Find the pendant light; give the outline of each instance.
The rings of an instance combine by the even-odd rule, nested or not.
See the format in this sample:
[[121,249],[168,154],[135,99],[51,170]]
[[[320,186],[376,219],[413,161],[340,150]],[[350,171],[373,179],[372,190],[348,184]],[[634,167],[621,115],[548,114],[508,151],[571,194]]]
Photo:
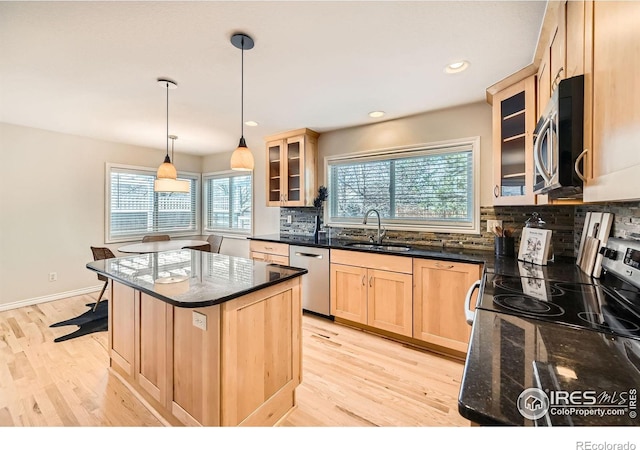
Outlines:
[[[167,152],[163,163],[159,166],[154,184],[154,192],[175,192],[190,193],[190,181],[177,180],[177,171],[175,167],[171,162],[169,155],[169,137],[175,142],[176,136],[169,136],[169,89],[176,89],[177,85],[174,81],[166,79],[158,78],[158,84],[166,89],[166,101],[167,107],[166,109],[167,125],[166,144]],[[173,154],[173,143],[172,145],[172,156]]]
[[243,132],[243,128],[244,124],[243,119],[243,70],[244,50],[248,50],[254,48],[254,42],[252,38],[247,35],[238,32],[231,37],[231,43],[237,48],[242,49],[241,76],[241,136],[238,147],[233,152],[230,163],[231,169],[235,170],[252,171],[254,168],[254,159],[252,153],[247,147]]

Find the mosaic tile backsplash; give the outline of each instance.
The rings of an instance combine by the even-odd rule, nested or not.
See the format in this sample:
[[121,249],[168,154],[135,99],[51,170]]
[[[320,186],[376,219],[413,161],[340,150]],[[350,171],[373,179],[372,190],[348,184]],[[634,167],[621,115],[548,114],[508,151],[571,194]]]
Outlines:
[[[516,253],[519,243],[519,238],[525,222],[535,210],[552,231],[552,242],[555,255],[571,257],[575,257],[580,240],[586,211],[612,212],[616,215],[611,236],[640,239],[640,203],[634,202],[574,206],[569,205],[551,206],[509,206],[481,207],[481,234],[438,233],[388,230],[385,240],[389,242],[401,242],[410,244],[452,248],[461,248],[494,250],[494,235],[487,231],[487,220],[503,220],[503,228],[513,228],[516,239]],[[322,216],[322,211],[315,208],[280,208],[280,233],[284,235],[313,235],[316,214]],[[366,241],[373,230],[361,228],[345,228],[331,227],[332,238],[340,238]]]

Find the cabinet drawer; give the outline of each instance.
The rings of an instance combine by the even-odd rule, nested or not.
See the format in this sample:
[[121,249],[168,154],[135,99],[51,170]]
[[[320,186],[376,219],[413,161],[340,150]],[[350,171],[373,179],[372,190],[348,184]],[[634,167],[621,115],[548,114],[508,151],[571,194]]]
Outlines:
[[420,264],[420,266],[432,269],[444,270],[459,271],[464,271],[468,270],[473,267],[478,267],[479,270],[481,265],[473,263],[463,263],[450,261],[425,259],[415,258]]
[[250,244],[250,248],[251,252],[258,252],[267,253],[289,257],[289,245],[287,244],[270,242],[266,241],[261,241],[251,240]]
[[251,252],[251,259],[271,263],[288,266],[289,264],[289,256],[275,255],[266,253],[258,252]]
[[341,264],[353,266],[370,268],[410,274],[412,273],[412,258],[408,257],[373,253],[367,252],[359,252],[343,250],[331,250],[330,257],[331,263]]

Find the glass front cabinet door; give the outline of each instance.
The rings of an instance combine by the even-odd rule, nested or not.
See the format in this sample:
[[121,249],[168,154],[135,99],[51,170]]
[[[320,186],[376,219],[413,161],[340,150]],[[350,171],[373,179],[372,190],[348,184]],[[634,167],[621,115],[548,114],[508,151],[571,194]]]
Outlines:
[[494,182],[493,191],[493,205],[531,205],[536,203],[536,197],[533,193],[533,132],[535,128],[536,118],[535,76],[531,76],[493,95],[493,165]]
[[317,143],[318,133],[308,129],[301,129],[268,137],[266,146],[267,154],[267,206],[283,206],[287,207],[300,206],[311,206],[317,190]]

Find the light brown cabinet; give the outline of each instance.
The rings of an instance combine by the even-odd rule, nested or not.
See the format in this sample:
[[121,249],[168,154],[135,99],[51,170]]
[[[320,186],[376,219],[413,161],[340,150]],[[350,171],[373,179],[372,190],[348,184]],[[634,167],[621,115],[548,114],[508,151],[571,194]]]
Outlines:
[[108,304],[108,314],[109,344],[111,359],[111,367],[116,366],[125,374],[132,377],[134,376],[135,339],[136,329],[135,314],[139,297],[139,292],[128,286],[110,281],[112,297]]
[[637,148],[640,136],[640,89],[637,80],[640,69],[640,29],[637,25],[640,19],[640,2],[619,1],[621,2],[590,1],[585,4],[585,125],[584,141],[587,152],[587,178],[584,188],[583,198],[585,202],[636,200],[640,198],[640,152]]
[[[465,297],[469,288],[473,283],[481,278],[482,273],[480,265],[476,264],[420,259],[413,259],[413,278],[414,282],[413,301],[413,337],[436,345],[466,353],[471,327],[466,323],[464,307]],[[477,302],[471,301],[472,306]]]
[[282,265],[289,265],[289,245],[287,244],[264,241],[250,240],[250,257],[254,260],[267,262]]
[[218,305],[200,308],[180,308],[117,282],[112,282],[112,298],[109,303],[109,336],[111,369],[168,422],[173,425],[214,426],[272,426],[295,406],[295,388],[301,383],[301,319],[302,315],[300,278],[294,278],[250,293]]
[[492,102],[493,140],[493,174],[494,178],[493,201],[494,205],[532,205],[536,203],[536,197],[533,193],[533,133],[536,123],[536,76],[532,75],[494,94]]
[[378,255],[360,252],[332,250],[330,269],[330,296],[331,314],[337,317],[408,337],[412,337],[412,292],[411,259],[392,255]]
[[266,149],[267,153],[267,172],[266,176],[267,190],[267,206],[311,206],[317,190],[317,141],[319,134],[312,130],[305,128],[267,137]]

